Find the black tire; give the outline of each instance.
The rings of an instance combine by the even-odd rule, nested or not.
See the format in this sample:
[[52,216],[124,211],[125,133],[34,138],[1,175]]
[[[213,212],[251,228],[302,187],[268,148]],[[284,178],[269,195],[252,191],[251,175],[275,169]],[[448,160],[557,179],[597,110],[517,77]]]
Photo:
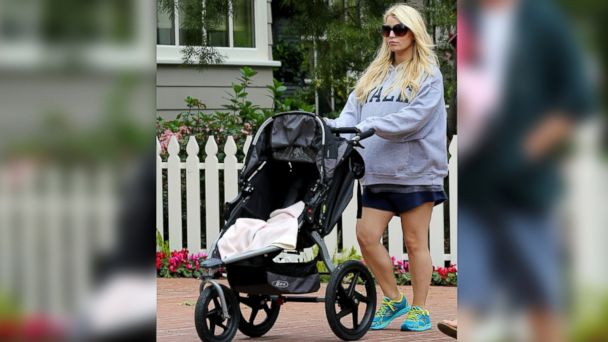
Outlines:
[[[195,311],[195,326],[199,337],[202,341],[209,342],[227,342],[232,341],[237,331],[240,318],[239,304],[235,295],[228,287],[220,284],[226,300],[227,310],[230,318],[226,319],[223,317],[220,298],[215,286],[207,286],[200,295],[196,304]],[[220,328],[219,334],[217,332],[218,328]]]
[[[357,340],[364,336],[370,328],[376,307],[376,290],[374,281],[372,275],[362,263],[354,260],[350,260],[338,266],[332,273],[326,290],[325,301],[325,309],[328,322],[335,335],[345,341]],[[362,303],[365,307],[362,315],[359,314],[359,307]],[[358,283],[363,286],[358,289],[356,286]],[[360,292],[365,289],[365,294]]]
[[[251,337],[260,337],[267,333],[274,325],[278,317],[280,310],[280,305],[268,295],[250,295],[244,296],[239,295],[238,299],[241,304],[239,330],[244,334]],[[243,310],[243,305],[249,307],[250,311],[245,316]]]

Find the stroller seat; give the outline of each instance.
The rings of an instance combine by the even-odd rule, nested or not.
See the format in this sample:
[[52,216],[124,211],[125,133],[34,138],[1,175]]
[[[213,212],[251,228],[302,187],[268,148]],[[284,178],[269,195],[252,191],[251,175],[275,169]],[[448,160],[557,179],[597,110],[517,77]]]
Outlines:
[[218,248],[223,260],[243,253],[247,251],[256,251],[272,245],[276,246],[289,250],[294,250],[297,244],[299,224],[299,218],[304,209],[304,204],[301,200],[290,206],[273,211],[269,220],[247,219],[241,219],[236,221],[234,225],[230,226],[218,241]]
[[292,184],[286,192],[285,198],[282,207],[284,208],[288,207],[299,201],[303,199],[303,194],[306,190],[304,184],[304,180],[301,178],[297,178]]

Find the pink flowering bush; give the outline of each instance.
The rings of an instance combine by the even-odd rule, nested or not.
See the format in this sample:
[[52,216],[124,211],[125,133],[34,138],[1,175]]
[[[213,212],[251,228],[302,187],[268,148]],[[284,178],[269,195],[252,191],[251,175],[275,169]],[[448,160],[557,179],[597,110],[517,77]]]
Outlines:
[[180,145],[184,143],[184,139],[191,133],[191,128],[183,125],[177,129],[177,132],[173,132],[170,128],[165,128],[158,138],[160,143],[161,153],[167,153],[169,144],[172,137],[175,136],[178,141]]
[[169,241],[164,240],[159,231],[156,232],[156,243],[157,247],[156,258],[156,266],[157,276],[166,278],[179,277],[198,278],[202,274],[201,263],[209,257],[206,252],[191,253],[186,249],[170,251]]
[[[228,136],[232,136],[237,146],[237,157],[243,158],[242,149],[247,136],[252,135],[265,120],[276,113],[293,110],[313,111],[314,107],[301,99],[294,97],[285,97],[286,87],[279,81],[273,79],[273,84],[266,87],[273,102],[273,108],[262,108],[250,101],[248,89],[252,84],[251,80],[258,72],[249,67],[243,67],[240,71],[241,76],[238,83],[232,83],[232,91],[226,99],[227,103],[222,105],[223,110],[217,111],[206,111],[207,107],[201,100],[189,96],[184,99],[188,110],[178,114],[173,120],[166,120],[159,116],[156,121],[156,134],[160,143],[162,152],[165,158],[171,137],[176,136],[180,146],[180,151],[184,150],[190,136],[194,137],[203,149],[209,137],[213,136],[219,148],[218,159],[223,160],[224,154],[223,149]],[[183,159],[186,155],[181,153]]]
[[201,268],[200,264],[207,258],[207,253],[203,252],[195,253],[190,254],[186,248],[179,251],[173,251],[169,254],[163,251],[156,252],[156,268],[158,276],[167,278],[174,277],[185,277],[192,278],[190,277],[198,278],[201,274]]
[[161,117],[157,117],[156,128],[156,134],[159,141],[162,155],[166,157],[168,152],[168,148],[171,138],[175,136],[179,144],[181,157],[185,158],[187,154],[183,153],[187,145],[190,136],[193,136],[199,144],[203,150],[210,136],[213,136],[218,148],[218,158],[223,161],[223,147],[227,140],[228,136],[232,136],[239,150],[241,150],[247,136],[253,134],[255,127],[249,122],[245,122],[237,115],[225,112],[221,112],[205,113],[201,111],[197,112],[186,112],[178,114],[175,120],[165,120]]
[[[457,265],[451,265],[446,267],[433,268],[431,283],[432,285],[441,286],[457,286]],[[395,276],[399,285],[411,285],[411,275],[409,271],[409,262],[402,260],[398,260],[394,257],[391,257],[393,265]]]

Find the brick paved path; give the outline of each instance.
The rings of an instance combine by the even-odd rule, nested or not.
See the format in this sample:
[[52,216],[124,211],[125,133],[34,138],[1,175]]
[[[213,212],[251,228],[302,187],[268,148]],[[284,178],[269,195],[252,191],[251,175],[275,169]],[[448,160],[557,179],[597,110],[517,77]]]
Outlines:
[[[162,341],[199,341],[194,325],[194,306],[198,297],[198,288],[201,281],[194,279],[157,279],[157,340]],[[252,339],[238,331],[234,341],[292,341],[296,342],[340,341],[332,332],[327,322],[323,303],[299,303],[289,302],[282,306],[277,321],[271,330],[263,337]],[[397,319],[391,323],[387,329],[380,331],[369,331],[361,341],[455,341],[437,330],[436,323],[443,319],[455,319],[457,307],[456,296],[457,289],[453,287],[431,287],[427,302],[434,328],[425,332],[400,332],[401,319]],[[410,301],[412,297],[412,286],[402,286],[401,289]],[[381,301],[381,290],[377,288],[378,300]],[[325,293],[323,284],[318,296]]]

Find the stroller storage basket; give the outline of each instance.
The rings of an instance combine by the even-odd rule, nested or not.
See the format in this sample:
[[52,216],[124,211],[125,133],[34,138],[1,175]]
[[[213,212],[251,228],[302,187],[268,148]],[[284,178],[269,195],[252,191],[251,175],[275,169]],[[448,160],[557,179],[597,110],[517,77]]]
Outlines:
[[265,265],[255,265],[251,263],[243,264],[235,264],[227,265],[228,279],[230,285],[235,291],[250,294],[299,294],[310,293],[318,291],[320,287],[320,278],[317,271],[316,264],[316,260],[302,263],[278,263],[270,262]]

